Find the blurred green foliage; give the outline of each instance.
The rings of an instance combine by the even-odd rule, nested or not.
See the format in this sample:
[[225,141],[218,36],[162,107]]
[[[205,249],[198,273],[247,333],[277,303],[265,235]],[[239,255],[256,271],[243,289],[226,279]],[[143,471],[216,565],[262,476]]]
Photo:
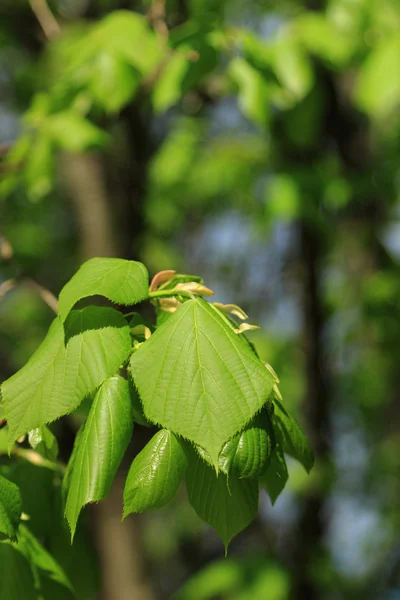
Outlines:
[[[48,2],[61,33],[46,35],[46,19],[32,11],[33,2],[3,0],[0,9],[0,233],[13,247],[12,259],[1,237],[0,292],[0,376],[5,379],[23,365],[44,336],[52,317],[31,279],[57,293],[85,256],[85,238],[103,236],[98,203],[85,210],[93,195],[106,197],[107,215],[119,254],[140,259],[154,271],[169,268],[200,273],[222,302],[236,300],[264,329],[252,335],[263,358],[276,366],[284,398],[317,443],[317,465],[309,479],[290,462],[290,490],[271,511],[266,502],[258,526],[232,545],[232,559],[212,563],[217,554],[215,539],[178,500],[158,514],[143,516],[141,547],[155,598],[169,597],[184,583],[178,598],[246,598],[250,594],[270,600],[292,598],[297,585],[309,575],[312,585],[301,598],[396,598],[399,591],[398,571],[400,439],[398,390],[400,262],[399,225],[400,77],[400,11],[398,0],[252,1],[177,0],[124,2],[117,0]],[[60,519],[56,541],[41,528],[46,526],[37,506],[26,504],[32,529],[50,549],[59,548],[58,558],[84,598],[90,598],[98,582],[95,568],[77,569],[81,561],[94,562],[83,532],[81,544],[68,551]],[[315,269],[319,299],[324,415],[319,427],[310,390],[322,383],[309,377],[310,346],[304,297],[310,287],[305,275],[311,263]],[[29,490],[33,466],[7,459],[0,429],[0,470],[16,480],[23,469],[23,501],[50,507],[49,497],[57,493],[57,478],[42,468],[44,498]],[[308,553],[303,518],[317,496],[320,530],[313,533],[314,553],[305,567],[295,558]],[[70,168],[69,155],[77,155],[85,176]],[[96,183],[87,162],[88,157],[99,165]],[[12,279],[19,284],[3,295],[4,283]],[[304,238],[315,244],[307,255]]]

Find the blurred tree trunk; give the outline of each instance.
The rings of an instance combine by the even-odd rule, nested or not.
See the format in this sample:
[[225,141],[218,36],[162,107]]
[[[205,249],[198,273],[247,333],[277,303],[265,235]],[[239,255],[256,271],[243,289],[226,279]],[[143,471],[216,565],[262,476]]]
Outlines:
[[[66,183],[74,210],[80,241],[80,256],[83,261],[95,256],[120,257],[129,254],[142,229],[142,206],[148,157],[145,140],[146,129],[135,112],[136,117],[130,121],[131,128],[123,162],[131,176],[127,178],[117,170],[121,165],[98,154],[66,155],[62,158]],[[114,480],[112,489],[105,500],[91,507],[93,524],[100,561],[102,580],[101,600],[151,600],[152,592],[144,573],[142,557],[143,553],[138,518],[131,518],[121,523],[123,489],[126,469],[122,466]],[[113,192],[109,191],[110,182]]]

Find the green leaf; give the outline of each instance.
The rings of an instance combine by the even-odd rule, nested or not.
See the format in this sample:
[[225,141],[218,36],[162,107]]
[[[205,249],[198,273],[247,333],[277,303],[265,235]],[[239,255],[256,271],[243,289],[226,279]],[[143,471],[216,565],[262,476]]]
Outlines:
[[8,538],[12,540],[16,540],[17,531],[19,526],[22,507],[22,501],[20,492],[18,488],[15,484],[0,476],[0,539]]
[[34,151],[30,152],[27,157],[23,174],[26,183],[29,196],[33,201],[37,201],[49,193],[53,185],[55,166],[55,153],[52,141],[48,135],[38,135],[33,144]]
[[71,583],[63,570],[56,560],[45,549],[25,525],[21,524],[20,527],[18,537],[18,542],[14,544],[15,549],[19,551],[28,561],[30,563],[42,571],[44,571],[52,580],[57,582],[69,589],[72,590]]
[[282,447],[283,451],[301,463],[309,474],[314,464],[314,454],[311,446],[306,436],[296,421],[289,413],[279,400],[275,397],[273,401],[275,409],[274,414],[274,429],[276,434],[277,440],[279,440]]
[[140,80],[140,76],[134,68],[118,57],[108,52],[101,52],[92,68],[89,89],[92,96],[96,103],[108,112],[113,113],[117,112],[126,104],[132,100],[138,87]]
[[78,300],[95,295],[103,296],[117,304],[130,305],[135,304],[145,299],[148,294],[148,272],[144,265],[140,262],[111,258],[94,258],[85,262],[60,292],[59,299],[59,311],[60,317],[64,321],[71,309]]
[[284,488],[288,479],[288,472],[285,458],[280,444],[276,441],[276,446],[274,451],[272,454],[270,462],[265,472],[259,477],[259,481],[262,486],[266,490],[270,497],[273,506],[275,504],[276,500]]
[[308,93],[312,86],[314,81],[314,74],[312,68],[310,59],[299,44],[294,43],[291,39],[285,38],[274,48],[274,66],[276,74],[281,82],[297,99],[301,99]]
[[0,600],[38,600],[37,592],[35,589],[35,584],[30,566],[26,560],[11,544],[5,543],[0,543]]
[[122,458],[132,436],[133,427],[131,403],[128,381],[119,376],[115,376],[108,379],[102,384],[95,396],[92,407],[74,452],[72,470],[69,475],[69,484],[65,510],[65,514],[69,523],[73,538],[80,511],[85,504],[103,499],[108,492]]
[[96,28],[96,36],[100,47],[104,48],[128,62],[136,68],[143,74],[147,74],[155,69],[163,58],[164,54],[163,48],[153,31],[149,28],[148,21],[144,16],[134,12],[121,10],[119,11],[114,11],[101,21]]
[[63,324],[58,316],[53,322],[45,339],[26,365],[13,376],[2,384],[2,392],[9,429],[9,440],[10,444],[21,435],[32,429],[39,427],[71,412],[107,378],[114,374],[120,366],[127,358],[131,349],[131,343],[128,324],[121,314],[110,308],[88,307],[82,310],[72,312],[65,324],[65,328],[68,341],[65,346]]
[[159,508],[167,504],[177,492],[187,466],[186,454],[180,443],[171,431],[164,429],[155,434],[145,447],[134,460],[128,474],[124,491],[124,518],[131,513],[139,513],[151,508]]
[[184,77],[188,69],[189,61],[186,53],[177,51],[172,54],[162,71],[153,89],[152,99],[155,112],[159,113],[166,110],[179,101],[183,93],[182,86]]
[[400,82],[399,71],[400,49],[400,39],[397,32],[396,35],[387,39],[382,39],[381,43],[374,49],[362,66],[360,70],[355,91],[355,99],[359,107],[373,117],[380,118],[385,118],[400,105]]
[[268,89],[263,74],[259,71],[255,69],[245,60],[239,57],[235,57],[231,62],[229,72],[233,80],[237,84],[239,91],[239,105],[244,115],[257,124],[265,127],[268,121]]
[[81,152],[94,148],[102,147],[106,145],[109,139],[108,134],[97,127],[78,113],[71,110],[67,110],[47,117],[43,126],[43,130],[59,148],[65,151],[74,153]]
[[34,449],[45,458],[52,461],[56,460],[58,453],[58,444],[57,440],[49,428],[44,425],[40,427],[33,429],[29,432],[28,437],[29,442],[33,449]]
[[198,456],[198,455],[191,447],[188,451],[188,466],[185,477],[186,486],[190,503],[199,516],[217,531],[227,548],[232,538],[242,530],[247,527],[256,516],[258,507],[258,480],[244,479],[240,480],[234,475],[229,475],[229,481],[223,473],[216,474],[214,469]]
[[171,316],[132,356],[130,363],[131,374],[141,397],[145,415],[151,421],[165,427],[202,447],[210,454],[215,466],[218,462],[218,456],[224,443],[244,427],[263,406],[274,384],[273,378],[251,349],[234,331],[216,308],[199,298],[185,302]]
[[269,417],[265,414],[263,415],[258,415],[241,433],[230,440],[224,446],[220,454],[218,464],[219,468],[224,474],[229,475],[231,471],[236,474],[239,479],[246,478],[253,478],[262,474],[269,463],[275,442],[272,425],[269,421]]

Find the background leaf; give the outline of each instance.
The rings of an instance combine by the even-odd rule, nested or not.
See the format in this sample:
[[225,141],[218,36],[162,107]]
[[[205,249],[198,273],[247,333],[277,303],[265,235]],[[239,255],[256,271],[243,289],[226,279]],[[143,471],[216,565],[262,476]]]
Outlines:
[[245,426],[265,402],[274,383],[273,378],[247,344],[237,336],[217,310],[201,299],[186,301],[132,356],[130,364],[131,373],[140,395],[146,417],[151,421],[157,423],[203,447],[210,455],[215,465],[218,461],[218,456],[224,442]]
[[124,491],[124,518],[131,513],[139,513],[150,508],[160,508],[169,502],[177,492],[187,466],[186,454],[180,443],[171,431],[163,429],[156,433],[134,460],[128,474]]
[[222,473],[216,474],[214,469],[202,459],[191,447],[188,451],[188,466],[185,477],[186,486],[190,503],[199,516],[217,531],[227,548],[232,538],[251,523],[257,514],[258,504],[258,480],[246,479],[239,480],[235,475],[230,475],[229,479]]
[[30,563],[42,571],[43,571],[54,581],[59,583],[69,589],[72,590],[71,584],[62,568],[46,549],[41,545],[37,539],[29,530],[25,525],[21,524],[18,536],[18,541],[13,545],[28,561]]
[[59,313],[63,322],[74,304],[80,299],[95,295],[104,296],[116,304],[130,305],[138,303],[148,296],[148,275],[146,267],[140,262],[109,258],[94,258],[85,262],[60,292],[59,299]]
[[29,564],[25,558],[10,544],[6,543],[0,543],[0,600],[39,600],[36,592],[32,572]]
[[89,415],[75,447],[72,468],[68,477],[68,488],[65,513],[71,529],[72,537],[74,536],[76,525],[81,509],[85,504],[103,499],[110,489],[112,482],[127,446],[132,436],[133,426],[131,403],[128,382],[119,375],[108,379],[102,384],[95,396]]
[[18,488],[15,484],[0,476],[0,540],[5,537],[15,541],[20,521],[21,510],[22,506],[22,501],[20,492]]
[[45,339],[26,365],[13,376],[2,384],[2,393],[8,422],[10,443],[20,436],[30,430],[41,426],[73,411],[87,395],[91,393],[108,377],[114,374],[119,367],[127,358],[131,348],[131,343],[128,324],[121,314],[110,308],[88,307],[80,311],[73,311],[65,324],[68,341],[64,346],[64,330],[60,317],[54,320]]

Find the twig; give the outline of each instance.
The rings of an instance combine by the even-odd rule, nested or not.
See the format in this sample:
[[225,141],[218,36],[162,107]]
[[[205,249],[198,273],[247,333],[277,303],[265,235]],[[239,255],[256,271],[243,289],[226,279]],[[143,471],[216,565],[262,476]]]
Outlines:
[[58,315],[58,303],[57,299],[52,292],[34,280],[29,278],[25,280],[29,286],[36,290],[45,303]]
[[53,38],[60,33],[61,29],[58,23],[47,4],[46,0],[30,0],[30,4],[33,11],[45,35],[49,40]]
[[16,280],[10,279],[9,279],[0,284],[0,300],[2,300],[7,293],[9,291],[14,288],[17,284]]
[[165,6],[165,0],[153,0],[152,5],[148,13],[148,17],[160,39],[166,46],[168,41],[169,33],[168,27],[166,23]]

